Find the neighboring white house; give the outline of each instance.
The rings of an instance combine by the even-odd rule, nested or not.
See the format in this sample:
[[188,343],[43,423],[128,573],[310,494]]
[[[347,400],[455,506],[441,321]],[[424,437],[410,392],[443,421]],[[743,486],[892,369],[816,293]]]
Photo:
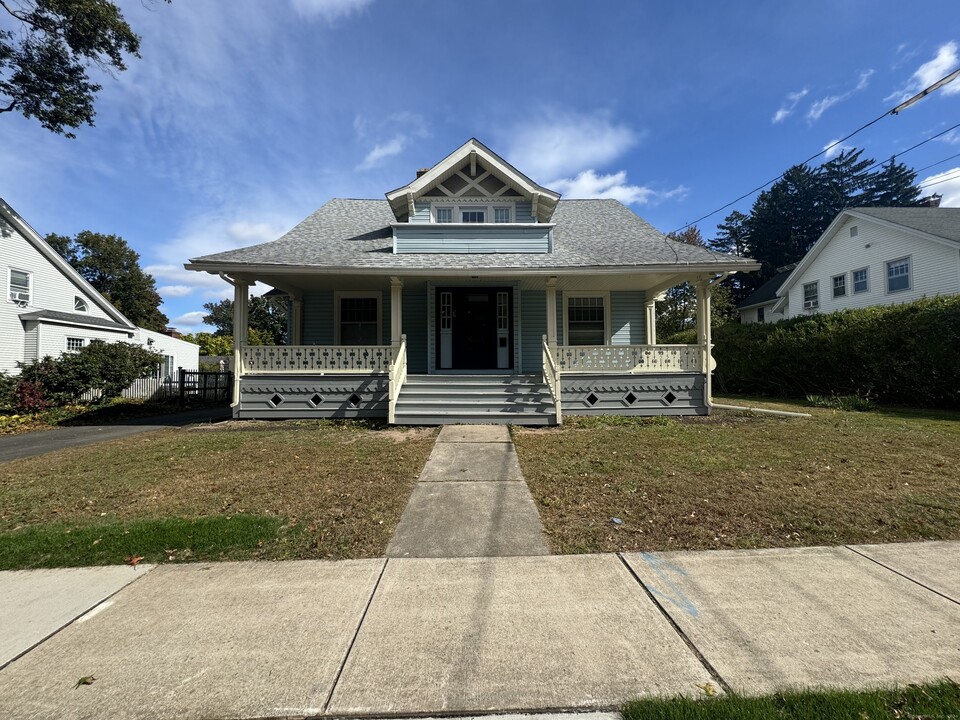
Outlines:
[[162,373],[173,374],[178,367],[197,369],[199,349],[196,345],[135,326],[94,288],[4,201],[0,198],[0,279],[3,295],[0,307],[0,373],[18,373],[17,363],[77,350],[95,340],[141,344],[162,353],[165,357]]
[[907,208],[851,208],[841,212],[778,289],[771,312],[783,312],[787,318],[819,312],[828,313],[845,309],[906,303],[925,297],[960,294],[960,208],[911,207]]
[[787,279],[797,264],[794,263],[778,269],[777,273],[744,300],[737,308],[742,324],[761,323],[771,323],[786,319],[785,308],[774,312],[774,306],[777,302],[777,292]]

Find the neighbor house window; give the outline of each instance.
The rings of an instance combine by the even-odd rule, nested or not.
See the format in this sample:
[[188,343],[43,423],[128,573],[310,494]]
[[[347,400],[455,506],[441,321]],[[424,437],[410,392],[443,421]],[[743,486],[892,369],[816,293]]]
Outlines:
[[453,223],[453,208],[436,208],[435,213],[436,223]]
[[74,309],[79,312],[88,312],[88,306],[85,300],[79,296],[75,296]]
[[858,270],[853,271],[853,292],[856,294],[868,291],[868,268],[863,268]]
[[31,298],[31,292],[32,278],[30,272],[13,269],[9,269],[9,300],[21,303],[29,303]]
[[336,327],[338,335],[337,343],[343,345],[379,345],[381,340],[380,304],[380,293],[343,293],[338,296],[336,308],[338,314]]
[[904,258],[892,261],[886,263],[887,273],[887,291],[891,293],[910,289],[910,258]]
[[511,212],[509,207],[504,207],[502,208],[494,208],[494,223],[511,223]]
[[461,223],[485,223],[485,210],[461,210]]
[[832,278],[833,284],[833,298],[841,297],[846,295],[846,274],[835,276]]
[[811,283],[803,284],[803,308],[806,310],[819,308],[819,301],[818,282]]
[[765,323],[765,308],[760,306],[757,310],[757,323]]
[[594,296],[578,296],[568,296],[566,306],[566,344],[571,345],[607,345],[607,296],[602,295]]
[[86,342],[84,338],[68,337],[66,339],[66,351],[79,351],[85,346]]

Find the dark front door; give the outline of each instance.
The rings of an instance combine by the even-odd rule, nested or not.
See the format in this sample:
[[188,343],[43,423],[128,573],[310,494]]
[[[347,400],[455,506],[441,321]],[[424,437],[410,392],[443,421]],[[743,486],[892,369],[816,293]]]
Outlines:
[[472,288],[438,288],[436,297],[437,317],[437,368],[441,370],[508,370],[512,368],[512,292],[510,288]]

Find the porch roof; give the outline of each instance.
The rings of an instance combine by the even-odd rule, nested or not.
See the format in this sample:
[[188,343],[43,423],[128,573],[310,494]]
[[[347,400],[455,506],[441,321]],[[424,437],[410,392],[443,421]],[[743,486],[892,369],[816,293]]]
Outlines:
[[276,241],[192,259],[184,266],[191,270],[214,272],[243,272],[257,269],[374,272],[391,274],[428,273],[432,270],[496,271],[546,271],[598,268],[634,272],[645,267],[726,271],[751,271],[759,266],[754,260],[727,255],[670,240],[618,201],[608,199],[586,200],[561,200],[552,219],[555,224],[553,252],[546,254],[501,253],[443,254],[393,254],[393,224],[396,218],[386,200],[332,199]]

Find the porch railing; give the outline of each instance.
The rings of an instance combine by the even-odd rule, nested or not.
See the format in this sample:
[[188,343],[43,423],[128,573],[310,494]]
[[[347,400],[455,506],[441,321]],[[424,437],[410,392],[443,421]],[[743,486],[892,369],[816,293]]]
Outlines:
[[556,419],[557,425],[562,423],[560,371],[555,361],[552,349],[548,343],[548,339],[546,335],[542,335],[542,357],[543,379],[549,389],[554,402]]
[[704,348],[700,345],[608,345],[606,346],[557,346],[556,351],[556,365],[560,372],[591,372],[660,373],[703,372]]
[[395,352],[394,360],[389,369],[389,387],[388,420],[390,424],[395,423],[396,404],[401,390],[407,376],[407,366],[406,335],[401,335],[401,341]]
[[305,346],[247,346],[240,349],[240,374],[270,373],[388,373],[394,360],[395,347],[391,346],[330,346],[309,345]]

